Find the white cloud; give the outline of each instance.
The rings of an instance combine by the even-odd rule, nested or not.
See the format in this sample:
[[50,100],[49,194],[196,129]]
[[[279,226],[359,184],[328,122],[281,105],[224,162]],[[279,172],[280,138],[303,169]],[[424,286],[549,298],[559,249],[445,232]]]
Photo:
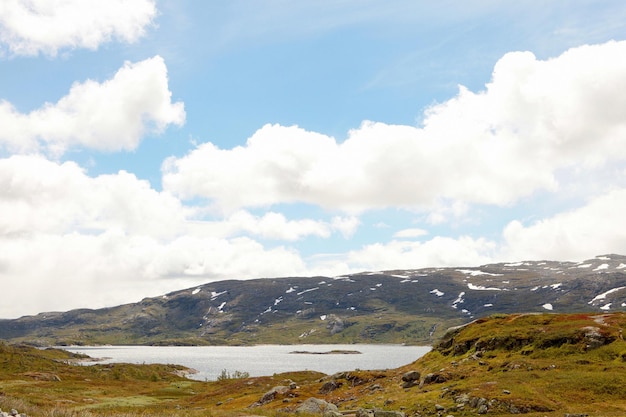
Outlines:
[[[457,97],[428,109],[422,128],[367,122],[351,131],[347,139],[340,143],[331,137],[296,127],[267,125],[260,129],[242,146],[231,149],[220,149],[210,143],[202,144],[183,158],[170,158],[163,165],[163,187],[184,198],[205,197],[225,211],[283,203],[303,202],[328,208],[355,211],[388,207],[433,208],[438,212],[430,221],[437,224],[453,213],[464,213],[468,204],[509,205],[539,190],[555,191],[561,186],[555,173],[567,170],[582,170],[590,172],[609,163],[626,159],[626,148],[619,143],[626,134],[626,122],[622,111],[626,106],[626,96],[614,92],[626,89],[626,42],[610,42],[606,44],[574,48],[553,59],[541,61],[528,52],[506,54],[495,66],[492,80],[482,92],[474,93],[462,87]],[[441,201],[450,201],[459,206],[442,211]]]
[[358,219],[354,217],[334,217],[329,221],[307,219],[293,220],[287,219],[284,214],[270,211],[260,216],[256,216],[245,210],[239,210],[225,218],[215,221],[200,221],[196,223],[197,230],[206,235],[227,237],[247,233],[265,239],[269,239],[289,241],[294,241],[313,236],[324,238],[330,237],[333,232],[338,232],[345,237],[352,236],[359,223]]
[[167,193],[154,191],[147,181],[140,180],[132,174],[122,171],[113,175],[102,175],[95,178],[89,177],[79,166],[72,162],[57,164],[39,156],[24,156],[16,155],[6,159],[0,159],[0,203],[0,236],[15,236],[42,233],[63,234],[76,232],[97,234],[110,229],[124,230],[130,234],[147,234],[157,237],[171,237],[184,231],[186,211],[177,199]]
[[250,239],[242,238],[229,240],[208,238],[180,237],[164,243],[148,236],[129,236],[118,230],[110,230],[96,235],[88,235],[76,233],[62,234],[51,234],[39,233],[10,238],[0,237],[0,280],[13,283],[3,288],[3,298],[16,301],[11,303],[4,303],[0,309],[0,317],[11,317],[43,311],[60,310],[82,307],[94,308],[137,301],[146,296],[155,296],[170,290],[179,289],[217,279],[241,279],[257,277],[283,275],[290,272],[302,274],[305,269],[297,254],[285,248],[266,249]]
[[626,220],[624,216],[624,209],[626,205],[626,189],[618,189],[591,199],[587,204],[579,208],[539,221],[528,226],[524,226],[520,221],[513,221],[508,224],[503,232],[505,244],[501,258],[510,260],[533,259],[574,260],[589,259],[599,254],[606,253],[626,253],[626,236],[623,232],[626,228]]
[[334,216],[331,223],[333,229],[338,231],[347,239],[353,236],[357,229],[360,224],[360,220],[355,216],[346,216],[348,217]]
[[28,114],[20,114],[8,101],[0,101],[0,118],[3,122],[0,128],[0,144],[15,152],[33,152],[43,148],[55,155],[62,154],[67,148],[79,146],[105,151],[131,150],[136,148],[143,136],[148,132],[160,132],[171,124],[182,125],[186,119],[183,102],[171,103],[171,93],[168,88],[167,69],[162,57],[157,56],[137,63],[126,63],[110,80],[100,83],[91,80],[73,85],[68,94],[54,104],[46,103],[43,107]]
[[56,55],[59,49],[68,48],[72,49],[77,48],[97,49],[100,45],[114,39],[130,43],[134,42],[144,35],[147,27],[152,24],[157,12],[154,0],[3,0],[0,4],[0,47],[4,44],[13,55],[36,55],[41,52],[52,56]]
[[424,236],[428,234],[428,231],[418,228],[412,228],[408,229],[404,229],[397,232],[392,236],[395,238],[416,238]]
[[242,211],[226,219],[211,221],[198,220],[200,208],[183,206],[179,200],[166,192],[159,192],[151,188],[149,183],[127,172],[91,177],[74,162],[57,163],[40,156],[15,155],[0,161],[0,244],[0,281],[13,283],[3,289],[3,297],[20,302],[0,304],[0,317],[11,317],[22,314],[32,314],[44,310],[97,307],[135,301],[144,297],[217,279],[242,279],[307,274],[307,267],[296,251],[283,246],[267,247],[242,234],[252,234],[267,239],[293,240],[308,236],[327,237],[335,231],[342,233],[352,230],[355,220],[350,218],[334,218],[328,221],[290,220],[278,212],[255,216]]
[[464,266],[476,266],[494,261],[492,260],[497,248],[496,243],[482,238],[476,239],[466,236],[462,236],[457,239],[437,236],[430,240],[423,242],[404,240],[393,240],[389,242],[366,245],[359,249],[340,254],[314,257],[309,262],[309,274],[316,273],[322,275],[340,275],[348,272],[423,268],[427,267]]

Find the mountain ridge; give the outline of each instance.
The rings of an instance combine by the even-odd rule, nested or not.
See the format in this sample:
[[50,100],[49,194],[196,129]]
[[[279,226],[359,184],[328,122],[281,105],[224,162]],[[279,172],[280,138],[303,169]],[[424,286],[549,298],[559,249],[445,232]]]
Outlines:
[[551,312],[568,313],[584,311],[595,312],[626,311],[626,256],[611,253],[580,262],[534,261],[489,264],[476,267],[428,268],[365,272],[334,277],[290,277],[216,281],[123,305],[99,309],[78,309],[65,312],[52,312],[0,321],[0,339],[37,345],[104,344],[210,344],[221,345],[275,343],[286,344],[309,343],[389,343],[430,344],[448,329],[494,313]]

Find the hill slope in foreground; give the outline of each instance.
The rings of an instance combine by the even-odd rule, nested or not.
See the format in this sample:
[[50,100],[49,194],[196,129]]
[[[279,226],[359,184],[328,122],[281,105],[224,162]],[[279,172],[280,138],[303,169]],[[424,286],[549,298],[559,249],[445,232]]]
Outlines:
[[39,345],[136,344],[189,345],[333,343],[387,343],[432,344],[449,327],[469,322],[477,318],[496,313],[539,312],[571,313],[582,311],[609,312],[626,311],[626,256],[604,255],[582,262],[539,261],[491,264],[479,267],[433,268],[362,273],[336,277],[299,277],[268,279],[218,281],[112,308],[71,310],[67,312],[45,313],[13,320],[0,320],[0,339]]
[[457,416],[525,414],[531,416],[621,416],[626,415],[626,343],[623,339],[623,330],[626,326],[626,313],[554,314],[532,314],[495,315],[449,331],[425,356],[400,368],[389,370],[358,370],[330,375],[308,372],[300,372],[253,378],[230,378],[212,382],[191,381],[180,376],[181,367],[157,365],[108,365],[70,366],[71,354],[57,350],[38,350],[31,347],[0,345],[0,408],[17,408],[33,416],[154,416],[158,415],[191,416],[213,415],[217,416],[274,415],[294,412],[311,397],[336,405],[339,410],[333,416],[349,414],[378,417],[451,415]]

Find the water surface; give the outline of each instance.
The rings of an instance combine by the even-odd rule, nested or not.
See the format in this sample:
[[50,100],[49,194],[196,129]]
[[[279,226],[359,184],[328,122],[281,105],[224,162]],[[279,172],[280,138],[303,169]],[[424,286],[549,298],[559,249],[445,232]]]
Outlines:
[[[125,363],[146,364],[157,363],[182,365],[198,370],[190,378],[201,380],[215,380],[225,370],[230,373],[237,371],[247,372],[252,376],[260,376],[291,371],[312,370],[330,374],[358,369],[391,369],[410,363],[422,356],[431,349],[427,346],[420,346],[352,344],[348,345],[269,345],[247,346],[129,346],[63,347],[72,352],[87,354],[93,358],[107,358],[96,363]],[[314,354],[340,350],[359,352],[359,354]],[[294,351],[312,352],[294,354]]]

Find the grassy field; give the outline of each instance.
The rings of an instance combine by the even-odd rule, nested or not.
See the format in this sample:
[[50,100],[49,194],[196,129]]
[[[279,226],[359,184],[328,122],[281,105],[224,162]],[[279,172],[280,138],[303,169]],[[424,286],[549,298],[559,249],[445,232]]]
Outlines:
[[[495,416],[522,413],[529,416],[562,416],[566,413],[583,413],[592,416],[626,416],[626,343],[621,335],[626,323],[626,314],[534,314],[500,315],[480,320],[446,334],[432,351],[417,361],[394,370],[358,370],[329,376],[313,372],[299,372],[241,379],[246,374],[225,375],[220,381],[206,382],[190,380],[180,376],[183,367],[172,365],[130,365],[126,364],[79,366],[70,364],[78,357],[65,351],[0,344],[0,407],[4,410],[17,409],[32,416],[239,416],[248,414],[272,416],[293,412],[304,399],[315,397],[334,403],[344,412],[361,408],[374,408],[401,411],[410,416],[444,415],[475,416],[481,411]],[[261,398],[275,386],[295,386],[260,404]],[[409,387],[401,378],[408,371],[419,371],[421,378]]]

